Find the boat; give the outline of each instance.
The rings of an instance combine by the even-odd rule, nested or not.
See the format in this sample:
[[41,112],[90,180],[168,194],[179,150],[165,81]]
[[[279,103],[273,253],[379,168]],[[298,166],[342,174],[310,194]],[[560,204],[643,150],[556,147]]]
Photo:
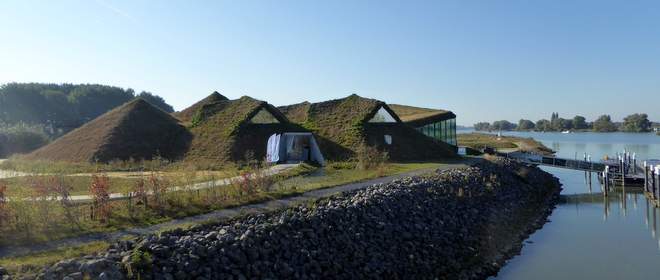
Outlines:
[[567,130],[565,131],[560,132],[563,134],[568,134],[573,133],[571,131]]

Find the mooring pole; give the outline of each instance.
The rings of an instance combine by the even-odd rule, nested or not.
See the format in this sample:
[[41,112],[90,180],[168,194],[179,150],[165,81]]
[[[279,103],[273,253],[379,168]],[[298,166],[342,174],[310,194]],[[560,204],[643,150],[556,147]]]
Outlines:
[[604,178],[604,194],[607,198],[608,195],[609,181],[609,166],[606,166],[603,174]]
[[649,173],[648,171],[650,178],[650,184],[652,196],[650,196],[654,199],[656,199],[658,198],[656,194],[656,179],[654,175],[654,166],[650,166],[649,169]]
[[648,168],[647,163],[645,160],[643,164],[644,170],[644,189],[647,193],[651,191],[650,190],[648,183]]
[[654,190],[656,202],[658,202],[659,199],[660,201],[660,195],[657,195],[659,194],[655,192],[658,192],[660,188],[660,165],[656,166],[655,165],[655,169],[653,178],[654,184]]
[[622,186],[625,186],[625,182],[626,166],[625,153],[622,161],[621,170],[621,182]]

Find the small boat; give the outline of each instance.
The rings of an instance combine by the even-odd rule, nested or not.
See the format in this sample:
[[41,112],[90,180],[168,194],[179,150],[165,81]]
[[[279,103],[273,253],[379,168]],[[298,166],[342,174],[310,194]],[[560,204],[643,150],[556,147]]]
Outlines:
[[571,131],[567,130],[565,131],[560,132],[563,134],[568,134],[573,133]]

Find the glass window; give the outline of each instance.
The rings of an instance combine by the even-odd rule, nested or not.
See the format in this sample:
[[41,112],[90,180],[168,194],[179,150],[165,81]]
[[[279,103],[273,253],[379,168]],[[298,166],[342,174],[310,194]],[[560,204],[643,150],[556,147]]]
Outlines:
[[376,112],[376,113],[373,118],[368,122],[373,123],[394,123],[397,121],[396,120],[387,110],[382,107]]
[[456,125],[456,119],[452,119],[451,121],[452,125],[451,132],[452,130],[452,143],[453,145],[457,145]]
[[446,125],[445,121],[441,121],[440,124],[441,122],[441,136],[440,140],[444,141],[445,142],[447,141],[446,134]]
[[279,122],[269,111],[264,108],[262,108],[250,121],[250,123],[257,124],[268,124],[279,123]]

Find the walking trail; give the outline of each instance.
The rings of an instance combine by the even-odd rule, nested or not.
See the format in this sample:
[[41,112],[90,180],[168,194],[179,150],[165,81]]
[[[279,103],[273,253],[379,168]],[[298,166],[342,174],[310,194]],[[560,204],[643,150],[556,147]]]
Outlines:
[[260,203],[241,206],[234,208],[218,210],[205,214],[188,217],[146,227],[138,227],[114,232],[104,233],[98,233],[63,239],[41,244],[23,245],[0,247],[0,258],[12,257],[48,251],[75,246],[83,245],[90,242],[99,241],[112,241],[127,237],[151,234],[178,227],[209,222],[219,222],[232,219],[244,215],[262,213],[283,209],[321,198],[329,197],[337,194],[366,188],[373,185],[387,183],[402,178],[421,175],[429,173],[439,169],[444,170],[466,167],[470,164],[470,162],[445,165],[439,168],[422,169],[391,176],[385,177],[306,192],[299,195]]
[[[187,191],[193,191],[206,189],[229,185],[235,183],[239,183],[247,179],[242,176],[236,176],[234,177],[221,179],[213,181],[205,182],[184,186],[179,186],[167,188],[167,192],[173,192],[186,190]],[[275,165],[259,173],[252,173],[248,175],[248,178],[253,179],[262,176],[273,176],[293,169],[299,166],[299,164],[282,164],[278,165]],[[87,203],[92,202],[94,198],[90,195],[69,195],[69,201],[76,203]],[[130,197],[135,197],[135,193],[113,193],[109,194],[109,200],[120,200],[127,199]],[[56,200],[60,200],[63,198],[58,196],[50,199]],[[153,195],[153,191],[148,191],[146,195]],[[6,201],[12,201],[11,196]],[[6,171],[0,170],[0,172],[9,172],[11,171]]]

